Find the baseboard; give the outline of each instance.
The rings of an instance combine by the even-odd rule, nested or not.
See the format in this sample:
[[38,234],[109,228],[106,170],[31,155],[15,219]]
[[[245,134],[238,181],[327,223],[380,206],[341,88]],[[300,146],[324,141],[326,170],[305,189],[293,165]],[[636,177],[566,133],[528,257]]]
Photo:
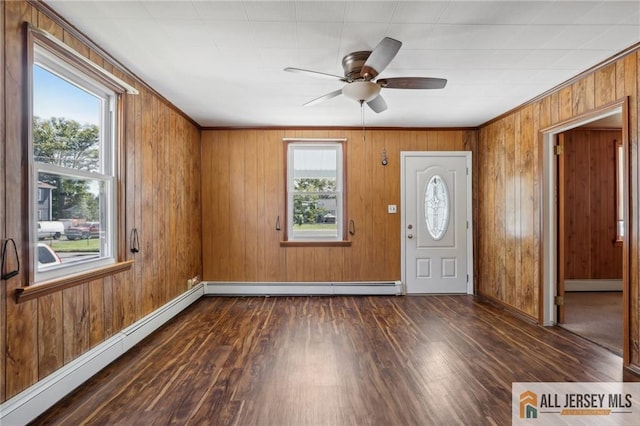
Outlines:
[[503,310],[507,312],[511,315],[531,324],[539,324],[539,320],[535,317],[528,314],[515,307],[500,300],[494,297],[490,296],[481,293],[477,293],[474,297],[478,300],[491,305],[498,309]]
[[0,405],[0,424],[4,426],[24,425],[33,420],[65,396],[123,354],[132,347],[201,297],[204,293],[202,284],[194,287],[100,344],[12,398]]
[[622,279],[571,279],[564,281],[564,287],[565,291],[574,291],[576,292],[583,291],[587,292],[592,291],[622,291],[623,288]]
[[228,296],[251,295],[255,296],[314,295],[403,295],[403,287],[401,281],[355,282],[235,282],[225,282],[209,281],[204,283],[204,295]]

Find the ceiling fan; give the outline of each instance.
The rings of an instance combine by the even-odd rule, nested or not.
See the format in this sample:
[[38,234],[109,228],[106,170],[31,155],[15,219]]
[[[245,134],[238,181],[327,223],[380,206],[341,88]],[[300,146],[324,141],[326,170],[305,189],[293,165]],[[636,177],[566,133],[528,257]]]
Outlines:
[[390,37],[386,37],[371,51],[358,51],[347,54],[342,60],[342,64],[344,71],[344,76],[291,67],[286,67],[284,71],[308,74],[310,75],[335,79],[346,83],[343,88],[326,94],[307,102],[303,106],[310,106],[343,94],[349,98],[357,101],[361,104],[366,103],[374,112],[379,113],[387,109],[387,105],[380,93],[382,88],[397,89],[443,89],[448,81],[440,78],[418,77],[406,77],[386,78],[374,80],[388,65],[396,55],[403,43]]

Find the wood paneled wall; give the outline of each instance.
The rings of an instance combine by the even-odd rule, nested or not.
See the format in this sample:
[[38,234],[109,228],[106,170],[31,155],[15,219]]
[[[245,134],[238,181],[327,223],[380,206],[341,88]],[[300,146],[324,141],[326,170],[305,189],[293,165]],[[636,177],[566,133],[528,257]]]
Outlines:
[[478,290],[480,294],[508,305],[533,318],[539,318],[539,302],[541,293],[540,258],[542,238],[541,220],[542,194],[541,130],[561,123],[621,99],[629,98],[629,170],[630,184],[629,193],[630,301],[631,323],[631,362],[640,367],[639,286],[639,247],[638,182],[639,161],[638,140],[639,136],[638,119],[640,76],[638,72],[640,57],[635,51],[582,77],[578,80],[485,125],[480,130],[478,149],[478,160],[482,166],[478,168],[478,187],[482,195],[478,200],[477,245]]
[[[5,364],[5,352],[6,320],[6,294],[0,286],[0,402],[5,400],[5,376],[4,371],[6,371]],[[5,71],[4,61],[5,53],[4,32],[5,10],[5,2],[0,2],[0,90],[4,95],[5,91]],[[0,170],[6,170],[5,159],[6,136],[5,129],[5,108],[6,98],[3,94],[0,98]],[[0,171],[0,241],[5,241],[5,173]]]
[[621,130],[598,130],[585,128],[572,130],[562,133],[564,152],[560,159],[564,164],[564,211],[565,279],[622,279],[622,244],[616,244],[617,220],[617,193],[616,162],[617,144],[621,142]]
[[[6,157],[6,165],[3,169],[0,194],[6,191],[7,202],[0,210],[2,236],[16,239],[21,257],[21,264],[25,265],[29,241],[26,237],[27,221],[27,160],[23,144],[25,71],[23,61],[25,50],[23,22],[28,22],[49,32],[93,61],[139,89],[140,95],[124,95],[123,104],[125,115],[123,162],[126,176],[119,190],[124,203],[123,218],[126,238],[133,227],[139,230],[141,249],[137,254],[123,253],[124,258],[136,260],[133,268],[129,271],[93,281],[29,301],[16,303],[14,297],[15,288],[29,284],[25,273],[2,283],[0,343],[1,380],[0,393],[1,401],[5,401],[152,311],[187,290],[186,280],[201,273],[200,160],[200,129],[157,95],[90,49],[42,11],[24,1],[0,3],[4,16],[0,25],[4,39],[5,59],[1,74],[5,81],[3,103],[6,107],[0,119]],[[129,247],[128,240],[122,246]]]
[[[477,132],[461,130],[366,130],[366,138],[363,142],[362,130],[207,130],[202,133],[203,278],[212,281],[286,282],[400,280],[400,219],[402,212],[387,214],[387,204],[396,204],[400,210],[400,151],[448,151],[475,150]],[[277,217],[284,226],[284,138],[346,138],[348,218],[354,221],[356,231],[350,247],[279,247],[284,231],[276,231]],[[389,165],[381,166],[383,148],[388,153]]]

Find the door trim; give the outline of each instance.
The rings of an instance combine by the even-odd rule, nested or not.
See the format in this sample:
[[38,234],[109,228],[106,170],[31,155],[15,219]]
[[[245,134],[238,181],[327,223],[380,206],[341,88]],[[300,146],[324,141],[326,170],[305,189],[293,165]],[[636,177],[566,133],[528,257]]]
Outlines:
[[626,367],[630,361],[630,304],[629,300],[630,284],[629,278],[630,274],[629,241],[630,228],[629,213],[629,169],[631,162],[629,146],[628,110],[628,98],[624,98],[591,112],[579,115],[571,119],[550,127],[540,130],[542,179],[541,184],[542,205],[541,212],[541,224],[542,234],[540,275],[541,273],[539,322],[547,327],[557,324],[557,314],[554,303],[554,297],[557,293],[558,267],[558,204],[555,197],[557,188],[558,170],[553,148],[558,134],[584,125],[602,118],[617,114],[622,114],[622,139],[625,157],[623,190],[624,198],[624,225],[625,233],[623,241],[623,363]]
[[474,295],[473,240],[473,208],[472,199],[473,195],[472,176],[472,151],[401,151],[400,156],[401,206],[401,230],[400,234],[401,242],[401,281],[403,285],[403,294],[407,295],[406,274],[406,250],[405,246],[406,238],[405,208],[406,210],[405,177],[405,159],[408,157],[464,157],[468,173],[466,178],[467,190],[466,205],[467,224],[467,273],[468,277],[467,284],[467,294]]

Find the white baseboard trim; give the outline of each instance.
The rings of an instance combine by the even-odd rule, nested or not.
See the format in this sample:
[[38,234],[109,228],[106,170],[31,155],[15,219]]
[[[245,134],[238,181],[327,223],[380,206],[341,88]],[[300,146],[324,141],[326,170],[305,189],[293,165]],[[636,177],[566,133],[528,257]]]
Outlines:
[[588,292],[589,291],[622,291],[622,279],[572,279],[570,280],[565,280],[565,291],[573,291],[577,292],[582,291]]
[[136,344],[200,298],[204,292],[204,288],[202,284],[194,287],[100,344],[7,401],[0,405],[0,424],[4,426],[24,425],[33,420],[65,396],[123,354]]
[[204,285],[204,295],[233,296],[273,296],[296,295],[304,296],[315,295],[403,295],[403,286],[401,281],[359,282],[244,282],[229,282],[207,281]]

